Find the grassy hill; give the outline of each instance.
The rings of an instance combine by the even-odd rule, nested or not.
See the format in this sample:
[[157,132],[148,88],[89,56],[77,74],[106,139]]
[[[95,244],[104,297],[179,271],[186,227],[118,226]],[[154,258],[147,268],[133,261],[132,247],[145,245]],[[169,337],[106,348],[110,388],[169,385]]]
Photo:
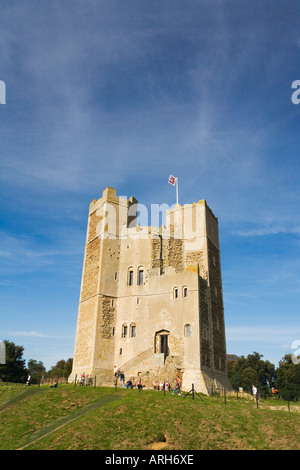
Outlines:
[[300,450],[300,406],[292,404],[289,413],[287,403],[277,400],[267,400],[259,403],[259,408],[251,398],[237,400],[236,396],[226,397],[226,404],[223,396],[206,397],[202,395],[203,401],[196,395],[194,401],[190,394],[186,397],[150,390],[132,390],[96,387],[82,387],[70,385],[59,385],[56,389],[49,386],[32,386],[0,384],[0,450],[28,449],[43,450],[158,450]]

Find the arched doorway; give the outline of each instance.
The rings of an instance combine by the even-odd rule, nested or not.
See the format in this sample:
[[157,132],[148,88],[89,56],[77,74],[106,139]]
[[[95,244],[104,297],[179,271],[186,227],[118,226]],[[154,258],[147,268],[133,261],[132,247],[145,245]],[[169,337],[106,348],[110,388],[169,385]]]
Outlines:
[[170,331],[166,330],[160,330],[155,333],[154,348],[155,353],[163,353],[165,357],[169,354],[169,337]]

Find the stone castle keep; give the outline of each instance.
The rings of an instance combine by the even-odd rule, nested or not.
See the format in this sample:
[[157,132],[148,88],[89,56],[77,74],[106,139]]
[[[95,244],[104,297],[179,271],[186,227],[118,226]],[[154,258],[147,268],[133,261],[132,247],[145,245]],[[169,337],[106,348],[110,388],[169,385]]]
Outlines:
[[144,385],[151,387],[154,379],[167,380],[172,384],[177,375],[182,376],[182,390],[190,391],[193,383],[197,392],[210,393],[213,388],[230,388],[227,372],[224,315],[218,229],[218,221],[204,200],[191,204],[182,205],[176,204],[174,208],[166,212],[166,226],[157,227],[137,225],[138,204],[135,198],[117,197],[115,189],[106,187],[101,198],[90,203],[74,353],[73,369],[69,382],[84,373],[97,378],[97,385],[112,385],[114,365],[125,372],[125,379],[141,377]]

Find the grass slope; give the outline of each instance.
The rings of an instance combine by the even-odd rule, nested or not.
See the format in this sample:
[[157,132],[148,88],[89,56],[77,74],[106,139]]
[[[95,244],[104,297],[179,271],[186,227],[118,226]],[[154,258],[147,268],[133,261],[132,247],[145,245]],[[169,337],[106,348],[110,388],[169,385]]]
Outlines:
[[190,395],[185,398],[166,393],[149,390],[141,391],[120,389],[116,391],[112,388],[75,387],[71,385],[60,385],[56,390],[47,386],[27,388],[23,386],[9,385],[0,385],[0,450],[26,449],[45,450],[145,450],[151,449],[178,450],[299,450],[300,416],[299,410],[288,412],[287,406],[282,407],[283,403],[275,400],[260,403],[258,410],[254,401],[227,397],[226,404],[222,397],[203,397],[203,401],[196,396],[194,401]]

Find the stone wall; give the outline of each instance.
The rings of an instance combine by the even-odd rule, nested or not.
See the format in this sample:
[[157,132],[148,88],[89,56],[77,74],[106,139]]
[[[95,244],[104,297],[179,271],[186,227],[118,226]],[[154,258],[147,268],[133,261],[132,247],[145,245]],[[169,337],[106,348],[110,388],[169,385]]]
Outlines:
[[100,262],[101,250],[101,239],[96,238],[92,241],[86,245],[86,249],[84,262],[82,283],[81,296],[80,300],[82,302],[95,295],[98,293],[99,279]]
[[155,269],[156,268],[160,268],[162,274],[164,272],[166,267],[170,266],[174,268],[176,272],[181,272],[184,268],[183,241],[179,239],[167,238],[165,239],[161,237],[152,239],[152,251],[151,255],[152,263],[151,267]]
[[220,255],[218,248],[208,239],[208,258],[209,280],[211,303],[212,330],[213,340],[214,362],[214,368],[225,373],[227,372],[226,350],[225,335],[224,312],[223,304],[222,285]]

